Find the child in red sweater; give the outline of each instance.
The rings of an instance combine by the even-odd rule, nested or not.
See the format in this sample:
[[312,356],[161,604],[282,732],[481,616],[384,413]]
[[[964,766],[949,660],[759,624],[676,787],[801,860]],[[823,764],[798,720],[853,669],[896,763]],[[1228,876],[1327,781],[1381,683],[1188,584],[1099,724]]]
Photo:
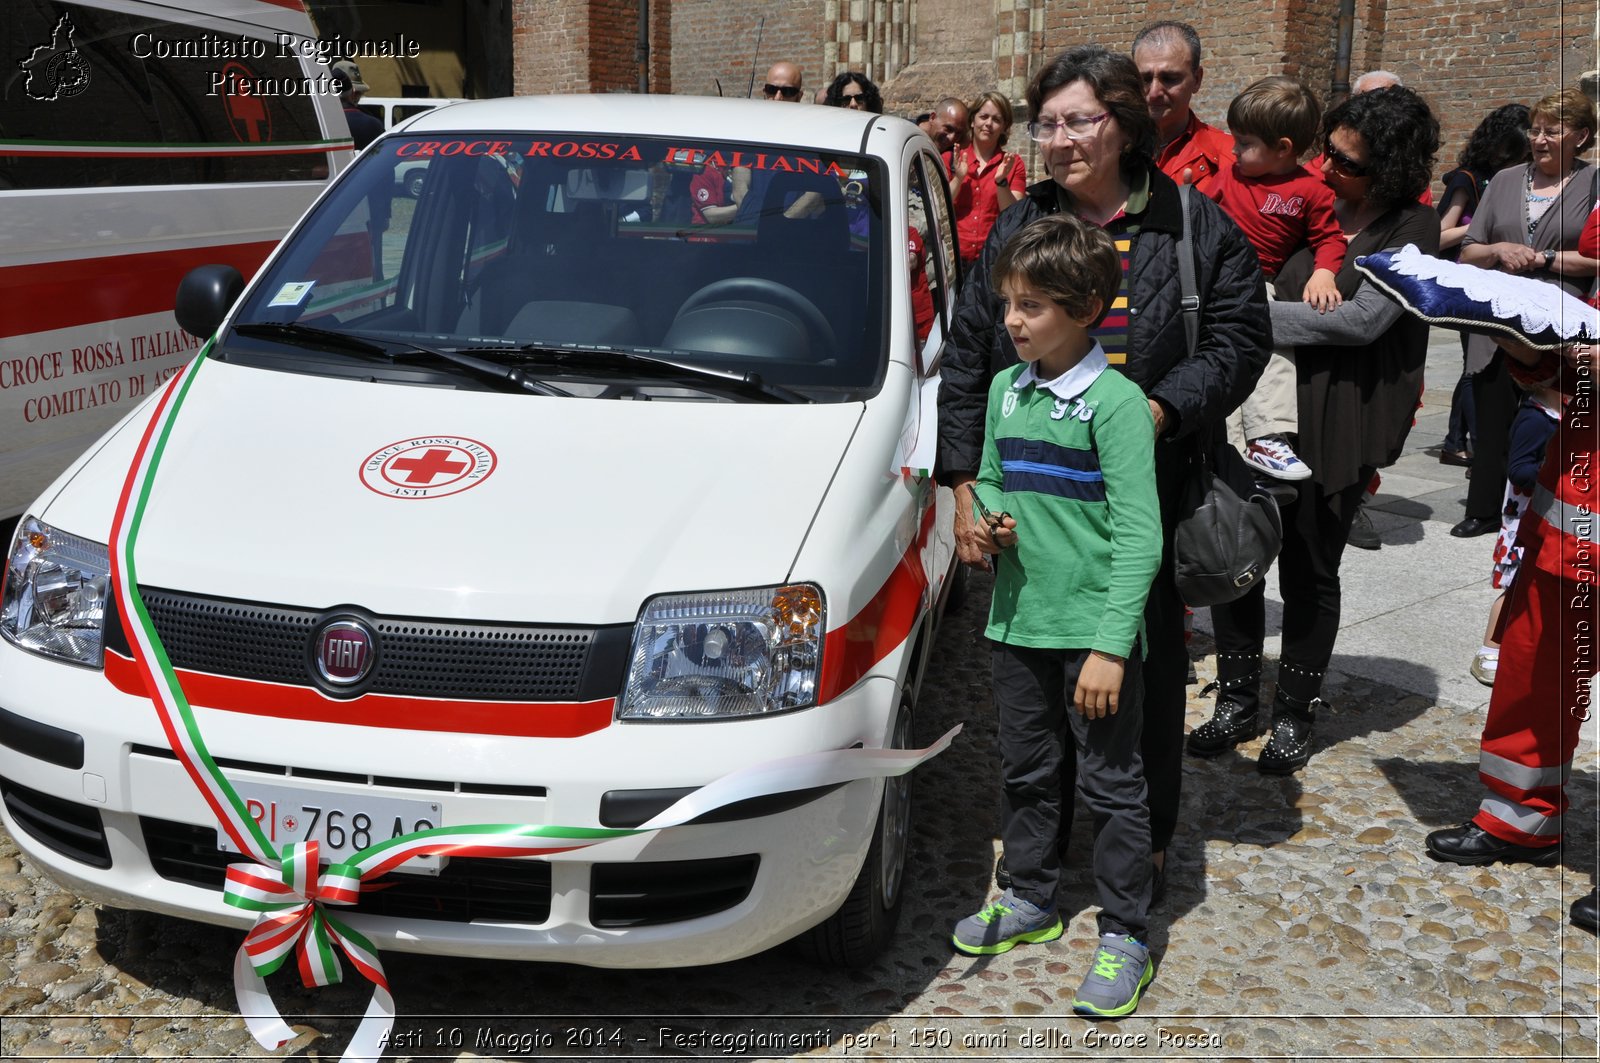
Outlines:
[[[1235,141],[1235,165],[1220,172],[1209,193],[1243,232],[1256,251],[1274,299],[1279,296],[1270,285],[1288,257],[1306,243],[1312,247],[1315,269],[1301,297],[1326,312],[1343,302],[1333,280],[1345,261],[1346,241],[1333,209],[1334,195],[1320,175],[1298,161],[1317,137],[1322,110],[1314,94],[1294,78],[1274,76],[1255,81],[1231,101],[1227,121]],[[1283,480],[1308,479],[1312,472],[1294,452],[1292,440],[1298,429],[1295,369],[1292,351],[1274,351],[1255,391],[1237,413],[1249,462],[1261,471]]]

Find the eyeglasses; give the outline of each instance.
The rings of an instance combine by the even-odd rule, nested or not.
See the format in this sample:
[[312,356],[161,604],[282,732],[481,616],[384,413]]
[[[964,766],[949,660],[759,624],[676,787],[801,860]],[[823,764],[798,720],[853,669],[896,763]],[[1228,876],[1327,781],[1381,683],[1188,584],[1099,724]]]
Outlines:
[[1064,131],[1069,140],[1087,139],[1099,125],[1111,116],[1109,111],[1090,117],[1080,117],[1055,121],[1034,121],[1027,123],[1028,136],[1036,142],[1045,143],[1053,141],[1058,133]]
[[1368,175],[1368,165],[1357,162],[1338,150],[1329,142],[1324,147],[1325,156],[1335,169],[1349,178],[1360,178]]
[[769,99],[780,96],[786,100],[798,100],[802,93],[802,88],[798,86],[779,86],[768,83],[763,85],[763,95]]
[[1530,142],[1542,138],[1550,140],[1556,140],[1566,135],[1568,131],[1564,126],[1554,128],[1530,128],[1527,132],[1527,138]]
[[854,106],[864,106],[864,92],[857,92],[855,93],[845,93],[841,94],[841,99],[843,106],[849,107]]

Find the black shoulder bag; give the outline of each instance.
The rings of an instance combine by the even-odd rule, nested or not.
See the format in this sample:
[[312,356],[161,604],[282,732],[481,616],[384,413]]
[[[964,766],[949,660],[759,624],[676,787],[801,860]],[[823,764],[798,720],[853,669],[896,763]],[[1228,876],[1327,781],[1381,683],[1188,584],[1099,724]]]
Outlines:
[[[1261,581],[1282,547],[1282,526],[1276,500],[1256,484],[1248,466],[1232,445],[1212,439],[1201,447],[1198,474],[1189,482],[1174,540],[1175,582],[1184,601],[1192,608],[1223,604],[1239,599]],[[1183,221],[1178,257],[1183,322],[1190,356],[1196,351],[1201,304],[1197,289],[1188,184],[1179,187]]]

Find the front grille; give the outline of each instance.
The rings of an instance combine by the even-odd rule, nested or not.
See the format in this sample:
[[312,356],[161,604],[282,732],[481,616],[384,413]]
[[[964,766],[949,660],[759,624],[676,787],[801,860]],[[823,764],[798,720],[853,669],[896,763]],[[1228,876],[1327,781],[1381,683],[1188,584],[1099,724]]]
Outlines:
[[[376,616],[369,618],[381,644],[375,673],[363,690],[371,693],[484,701],[590,701],[616,696],[621,687],[632,630],[631,624],[594,627],[543,626]],[[171,663],[179,669],[298,686],[311,686],[310,643],[314,629],[329,611],[242,601],[141,587],[139,591]],[[129,655],[117,625],[107,618],[108,649]]]
[[[551,885],[549,865],[546,861],[453,857],[437,877],[391,873],[374,881],[383,888],[364,893],[356,906],[332,906],[334,914],[347,911],[396,918],[408,918],[460,923],[483,921],[541,924],[549,918]],[[162,878],[207,889],[222,890],[226,866],[248,858],[217,849],[216,830],[141,816],[140,821],[152,866]]]
[[46,847],[69,858],[99,869],[111,868],[112,864],[100,812],[96,808],[60,799],[19,785],[0,777],[0,796],[7,810],[19,827]]
[[590,921],[596,928],[617,928],[667,924],[711,915],[738,905],[751,893],[759,866],[759,856],[754,854],[701,860],[594,864],[592,875]]

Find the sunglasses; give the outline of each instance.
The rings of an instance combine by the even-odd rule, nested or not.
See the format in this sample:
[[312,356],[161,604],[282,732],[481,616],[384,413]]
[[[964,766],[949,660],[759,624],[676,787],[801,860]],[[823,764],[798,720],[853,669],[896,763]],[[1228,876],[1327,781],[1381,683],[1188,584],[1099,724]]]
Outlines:
[[1356,162],[1347,155],[1337,150],[1328,141],[1324,149],[1325,156],[1335,169],[1350,178],[1360,178],[1368,175],[1368,165]]
[[769,99],[780,96],[786,100],[798,100],[802,93],[802,88],[798,86],[779,86],[768,83],[763,85],[763,95]]

